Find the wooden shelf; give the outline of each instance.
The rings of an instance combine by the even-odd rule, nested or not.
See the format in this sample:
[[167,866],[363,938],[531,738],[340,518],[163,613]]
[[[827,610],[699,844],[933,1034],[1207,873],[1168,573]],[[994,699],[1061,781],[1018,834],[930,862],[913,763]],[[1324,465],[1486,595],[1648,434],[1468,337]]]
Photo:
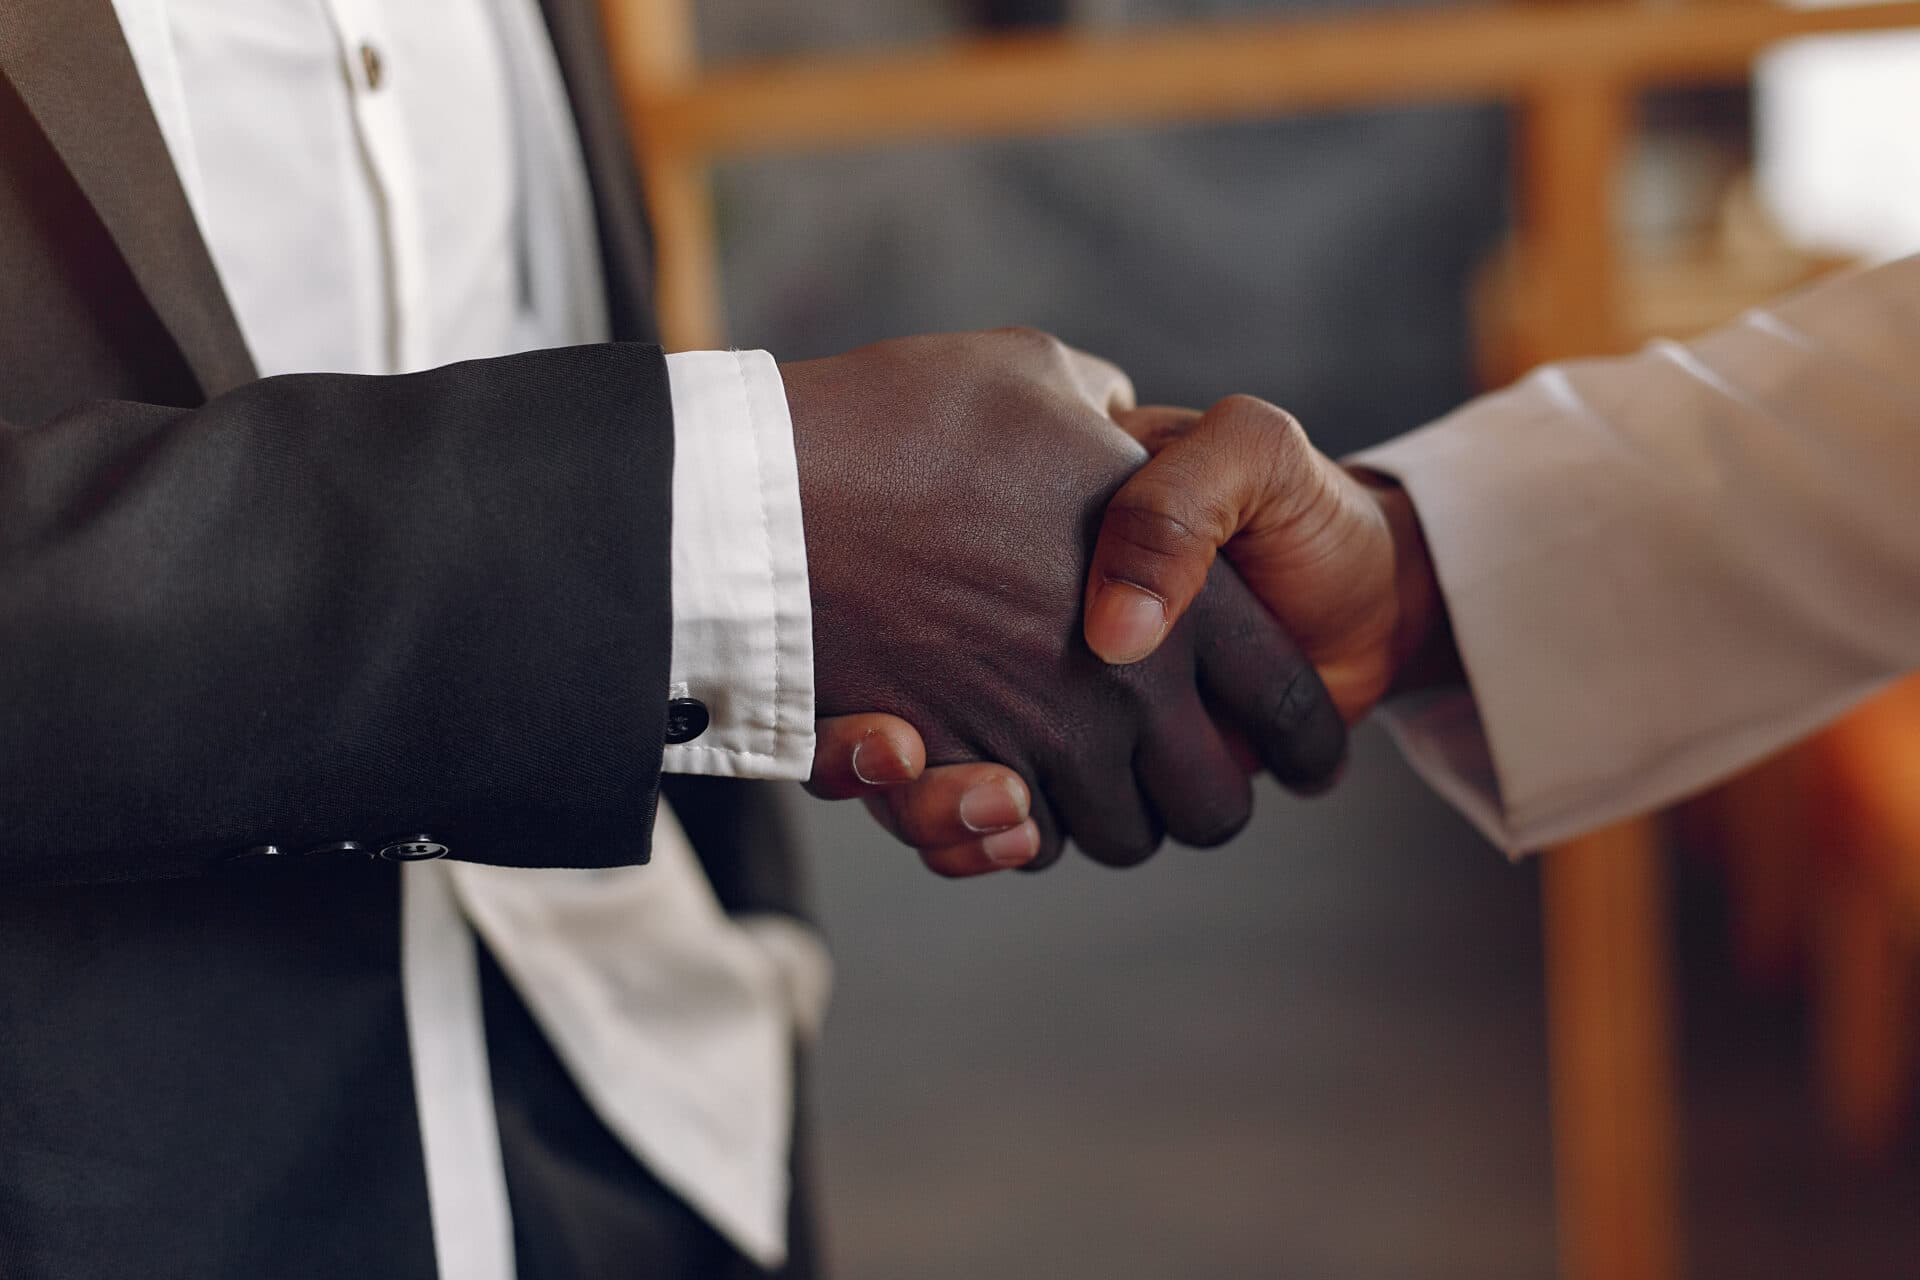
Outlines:
[[[657,142],[708,156],[976,137],[997,137],[1118,126],[1156,126],[1423,101],[1508,98],[1572,78],[1616,80],[1636,85],[1742,80],[1756,54],[1779,40],[1809,33],[1920,26],[1920,3],[1903,2],[1803,10],[1735,2],[1656,8],[1618,3],[1476,8],[1331,18],[1235,20],[1102,35],[1072,34],[978,40],[927,50],[769,62],[716,69],[685,78],[625,77],[639,92],[634,121]],[[617,53],[652,66],[657,55],[646,43],[628,39]]]

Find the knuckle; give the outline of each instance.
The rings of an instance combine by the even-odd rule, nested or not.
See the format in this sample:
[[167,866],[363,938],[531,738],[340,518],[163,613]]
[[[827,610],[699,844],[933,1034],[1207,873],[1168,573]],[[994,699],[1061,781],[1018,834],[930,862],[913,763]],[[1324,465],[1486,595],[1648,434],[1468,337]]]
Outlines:
[[1281,780],[1295,787],[1316,787],[1330,782],[1336,775],[1346,753],[1346,728],[1315,668],[1302,660],[1286,681],[1278,687],[1265,711],[1274,746],[1285,766]]
[[1230,423],[1255,422],[1273,413],[1285,413],[1270,402],[1247,393],[1235,393],[1224,397],[1214,403],[1208,411],[1207,416],[1217,421]]
[[1287,410],[1267,400],[1245,393],[1236,393],[1219,399],[1208,411],[1207,417],[1223,424],[1254,428],[1264,431],[1287,431],[1301,429],[1298,420]]
[[1168,488],[1156,487],[1122,494],[1107,510],[1105,527],[1124,547],[1161,559],[1188,559],[1210,555],[1218,546],[1208,527],[1212,522],[1210,515]]
[[1015,325],[1002,327],[991,331],[993,335],[1010,344],[1032,353],[1053,357],[1064,357],[1065,345],[1051,333],[1031,326]]
[[1166,599],[1184,600],[1200,588],[1225,538],[1217,515],[1201,507],[1149,497],[1146,501],[1127,499],[1110,506],[1104,521],[1098,564],[1104,579],[1129,582]]
[[1269,402],[1244,393],[1223,398],[1208,411],[1207,418],[1215,430],[1243,441],[1245,446],[1280,460],[1293,460],[1306,456],[1310,446],[1304,427],[1292,413]]
[[958,816],[956,799],[942,805],[925,796],[909,795],[895,810],[896,832],[903,841],[918,848],[930,848],[951,842],[958,834],[964,837],[965,829]]
[[1297,421],[1288,416],[1283,424],[1277,424],[1266,433],[1265,443],[1267,455],[1276,473],[1291,480],[1300,478],[1312,464],[1315,452],[1304,430]]
[[1263,722],[1271,728],[1290,736],[1308,726],[1315,718],[1324,693],[1316,672],[1307,662],[1298,661],[1284,680],[1270,686],[1259,709]]

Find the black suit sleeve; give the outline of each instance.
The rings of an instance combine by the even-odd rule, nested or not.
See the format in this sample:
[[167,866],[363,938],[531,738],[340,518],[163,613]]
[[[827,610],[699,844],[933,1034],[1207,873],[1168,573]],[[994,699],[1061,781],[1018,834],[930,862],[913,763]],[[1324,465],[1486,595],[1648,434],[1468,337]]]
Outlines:
[[254,846],[275,845],[286,860],[360,856],[308,852],[341,841],[376,849],[394,837],[427,832],[459,858],[510,865],[609,866],[646,860],[661,756],[670,653],[671,410],[664,360],[653,346],[609,345],[536,352],[397,377],[302,375],[259,380],[191,410],[118,402],[88,404],[40,425],[0,424],[0,885],[204,874]]

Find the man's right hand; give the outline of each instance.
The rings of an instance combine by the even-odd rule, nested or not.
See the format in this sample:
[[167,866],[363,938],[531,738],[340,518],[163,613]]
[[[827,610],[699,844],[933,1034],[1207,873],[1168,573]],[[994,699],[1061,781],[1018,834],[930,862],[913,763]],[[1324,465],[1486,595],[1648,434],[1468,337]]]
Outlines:
[[1144,595],[1162,603],[1169,619],[1178,618],[1204,586],[1218,549],[1309,656],[1349,723],[1359,719],[1392,689],[1451,672],[1456,662],[1443,601],[1414,509],[1405,491],[1389,479],[1343,467],[1317,449],[1290,413],[1254,397],[1234,395],[1205,412],[1156,407],[1121,412],[1118,420],[1154,457],[1116,493],[1107,509],[1087,586],[1086,638],[1092,649],[1121,664],[1152,653],[1159,638],[1127,626],[1133,600]]
[[[1171,408],[1119,409],[1115,418],[1153,457],[1118,490],[1105,512],[1086,592],[1085,633],[1090,647],[1118,665],[1140,661],[1157,650],[1210,577],[1221,549],[1311,659],[1346,720],[1358,720],[1391,689],[1457,677],[1457,663],[1440,591],[1411,501],[1393,481],[1342,467],[1316,450],[1292,415],[1265,402],[1237,395],[1203,413]],[[885,824],[942,874],[971,875],[997,869],[989,847],[958,820],[952,782],[916,766],[889,776],[885,785],[815,787],[830,794],[863,795]],[[910,725],[884,719],[832,721],[822,726],[817,776],[836,779],[849,772],[835,763],[853,751],[857,735],[873,734],[871,754],[916,761],[917,740]],[[981,789],[1008,781],[989,773],[965,779]],[[1151,609],[1136,607],[1142,595],[1154,603]]]
[[1080,639],[1083,585],[1102,511],[1146,455],[1108,416],[1131,408],[1131,389],[1118,371],[1032,331],[1004,331],[885,342],[832,358],[783,366],[797,455],[814,617],[816,701],[820,717],[884,711],[918,728],[934,764],[992,760],[1025,778],[1046,862],[1067,833],[1097,860],[1125,864],[1147,856],[1167,833],[1187,843],[1216,843],[1240,829],[1250,807],[1246,779],[1214,721],[1238,731],[1282,780],[1303,788],[1324,785],[1344,757],[1344,727],[1310,663],[1226,565],[1214,570],[1183,625],[1169,628],[1153,657],[1122,667],[1101,661]]

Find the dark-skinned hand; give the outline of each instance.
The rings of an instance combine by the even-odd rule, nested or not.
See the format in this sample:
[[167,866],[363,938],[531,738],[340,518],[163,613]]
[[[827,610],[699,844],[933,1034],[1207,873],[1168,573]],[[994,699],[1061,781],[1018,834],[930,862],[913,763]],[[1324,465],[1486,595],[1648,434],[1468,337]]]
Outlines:
[[[782,366],[796,445],[814,614],[816,704],[821,718],[883,712],[916,727],[933,764],[998,763],[1020,776],[1027,814],[1003,774],[925,775],[916,786],[947,801],[924,806],[957,817],[975,782],[994,785],[1007,800],[989,819],[916,834],[978,836],[1034,823],[1037,866],[1052,860],[1067,835],[1096,860],[1125,865],[1149,855],[1166,834],[1196,845],[1222,841],[1244,824],[1250,803],[1245,773],[1215,721],[1238,734],[1282,780],[1305,789],[1325,784],[1344,757],[1344,726],[1311,666],[1226,564],[1214,567],[1206,588],[1150,656],[1124,667],[1099,660],[1081,639],[1084,582],[1105,504],[1145,459],[1145,451],[1108,416],[1131,407],[1131,391],[1118,371],[1030,330],[887,341],[834,358]],[[897,830],[916,818],[910,809],[887,810]]]
[[[1116,410],[1116,420],[1154,455],[1109,501],[1088,580],[1085,634],[1091,648],[1122,664],[1151,653],[1209,578],[1216,551],[1223,550],[1266,605],[1301,643],[1346,719],[1357,721],[1385,694],[1461,678],[1444,604],[1416,514],[1405,491],[1387,477],[1341,466],[1315,449],[1296,420],[1277,407],[1248,397],[1229,397],[1205,413],[1162,407]],[[821,777],[837,777],[834,763],[857,751],[863,760],[907,763],[868,771],[885,779],[848,792],[899,818],[888,826],[937,870],[950,875],[975,875],[999,869],[957,811],[952,783],[924,766],[917,733],[903,721],[877,715],[823,724],[816,758]],[[979,790],[1015,785],[1006,772],[984,768],[965,780]],[[1142,595],[1165,609],[1135,610]]]

